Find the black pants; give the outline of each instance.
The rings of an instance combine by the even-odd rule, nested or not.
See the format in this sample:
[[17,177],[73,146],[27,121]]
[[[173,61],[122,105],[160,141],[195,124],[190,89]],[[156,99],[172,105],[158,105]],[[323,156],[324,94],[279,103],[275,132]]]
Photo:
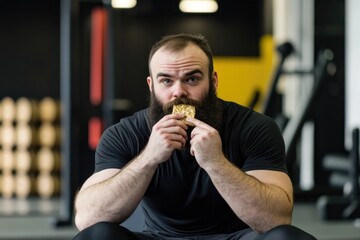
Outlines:
[[291,225],[284,225],[276,227],[264,234],[259,234],[249,229],[242,230],[231,234],[223,234],[182,237],[168,237],[157,234],[142,232],[132,232],[116,223],[100,222],[83,230],[77,234],[73,240],[316,240],[316,238],[300,229]]

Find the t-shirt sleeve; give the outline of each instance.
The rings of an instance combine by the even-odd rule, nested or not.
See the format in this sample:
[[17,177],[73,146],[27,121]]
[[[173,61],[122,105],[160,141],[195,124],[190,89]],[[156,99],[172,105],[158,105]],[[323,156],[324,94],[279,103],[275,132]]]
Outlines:
[[104,131],[97,146],[95,154],[95,173],[108,168],[122,168],[139,154],[146,144],[150,135],[150,130],[147,123],[146,116],[146,109],[138,112],[131,116],[123,118],[117,123],[111,126]]
[[243,148],[244,164],[242,168],[243,171],[256,170],[262,169],[263,170],[273,170],[287,172],[285,160],[285,147],[283,138],[280,130],[277,124],[270,118],[259,113],[253,112],[251,117],[250,117],[245,125],[244,140]]
[[123,141],[124,133],[122,130],[122,126],[119,122],[118,124],[112,126],[106,129],[102,135],[96,149],[95,156],[95,172],[98,172],[107,168],[117,168],[119,169],[125,166],[132,158],[130,153],[125,144],[124,145],[125,141]]

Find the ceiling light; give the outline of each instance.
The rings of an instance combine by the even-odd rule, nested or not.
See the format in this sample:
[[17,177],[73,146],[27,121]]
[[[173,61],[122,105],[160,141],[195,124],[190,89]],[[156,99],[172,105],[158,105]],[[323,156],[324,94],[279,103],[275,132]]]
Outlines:
[[132,8],[136,6],[137,2],[136,0],[111,0],[111,6],[114,8]]
[[181,0],[179,6],[179,7],[182,12],[191,13],[211,13],[216,12],[218,8],[218,4],[217,3],[215,0]]

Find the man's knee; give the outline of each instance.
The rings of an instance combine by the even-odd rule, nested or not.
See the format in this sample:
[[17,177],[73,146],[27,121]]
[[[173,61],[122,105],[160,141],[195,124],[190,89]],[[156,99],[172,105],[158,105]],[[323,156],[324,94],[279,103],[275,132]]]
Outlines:
[[261,237],[261,239],[266,240],[316,240],[316,238],[310,234],[294,226],[290,225],[282,225],[272,229],[266,233]]
[[123,227],[116,223],[106,222],[99,222],[83,230],[76,235],[73,240],[90,240],[94,239],[99,240],[97,239],[108,240],[118,239],[121,240],[136,240],[136,236],[132,234],[129,230]]

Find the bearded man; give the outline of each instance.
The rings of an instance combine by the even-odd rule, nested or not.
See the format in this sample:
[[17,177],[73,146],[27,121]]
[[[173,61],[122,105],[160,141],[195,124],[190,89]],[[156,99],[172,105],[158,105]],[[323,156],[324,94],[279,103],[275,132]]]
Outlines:
[[[244,239],[315,239],[313,236],[291,225],[291,219],[293,204],[293,191],[291,181],[286,171],[284,143],[281,133],[273,120],[259,113],[235,103],[222,100],[217,97],[218,76],[214,69],[211,48],[203,35],[178,34],[163,37],[160,41],[154,44],[149,56],[149,74],[147,81],[150,92],[150,103],[148,108],[139,111],[108,128],[104,133],[96,151],[95,173],[87,179],[78,193],[75,202],[76,213],[75,222],[80,231],[74,239],[162,239],[166,240],[183,239]],[[132,232],[119,225],[130,216],[140,203],[145,217],[145,226],[143,232]],[[185,113],[172,113],[173,107],[180,104],[188,105],[195,109],[195,116],[186,117]]]

